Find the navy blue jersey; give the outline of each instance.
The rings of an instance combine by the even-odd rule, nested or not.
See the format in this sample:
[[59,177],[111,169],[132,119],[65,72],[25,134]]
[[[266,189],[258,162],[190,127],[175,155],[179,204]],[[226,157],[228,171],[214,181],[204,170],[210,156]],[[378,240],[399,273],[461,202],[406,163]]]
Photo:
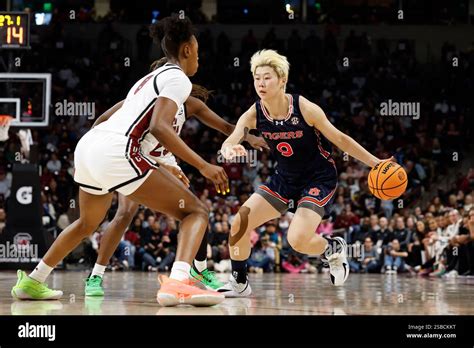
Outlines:
[[288,184],[301,184],[304,179],[316,178],[321,181],[337,179],[337,175],[334,162],[331,156],[332,149],[329,143],[318,130],[306,123],[300,110],[299,103],[299,95],[295,94],[289,94],[290,104],[287,116],[284,120],[273,120],[259,99],[256,103],[257,118],[256,122],[257,128],[268,144],[277,163],[276,171],[284,177]]

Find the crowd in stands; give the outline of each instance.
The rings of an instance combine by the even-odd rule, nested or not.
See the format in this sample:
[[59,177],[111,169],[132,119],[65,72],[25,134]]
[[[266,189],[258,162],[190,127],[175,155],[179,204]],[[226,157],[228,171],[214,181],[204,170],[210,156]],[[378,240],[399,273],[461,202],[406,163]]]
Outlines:
[[[338,39],[339,31],[330,25],[321,36],[312,30],[305,38],[295,29],[287,40],[279,38],[271,28],[263,40],[258,40],[250,29],[237,47],[223,31],[215,39],[208,29],[200,33],[200,69],[193,81],[214,91],[209,106],[232,123],[256,100],[248,59],[259,48],[273,48],[288,56],[291,66],[287,92],[301,94],[322,107],[331,122],[379,158],[394,157],[408,172],[409,186],[402,200],[382,201],[370,195],[367,185],[368,168],[334,148],[333,153],[339,175],[339,184],[331,213],[314,233],[343,235],[357,255],[350,260],[352,272],[387,273],[404,272],[435,276],[473,274],[474,212],[473,208],[474,168],[465,173],[457,173],[458,179],[449,190],[438,190],[438,180],[463,161],[472,133],[468,123],[474,68],[474,47],[460,49],[448,43],[429,65],[416,61],[413,39],[394,43],[387,40],[371,41],[368,34],[351,32],[343,41]],[[97,115],[125,97],[131,85],[140,77],[121,64],[123,45],[119,34],[110,27],[104,28],[101,38],[106,41],[114,37],[118,44],[105,46],[97,42],[67,40],[58,23],[42,33],[41,45],[25,56],[24,71],[47,71],[53,74],[53,101],[94,101]],[[225,197],[218,195],[213,186],[188,165],[180,163],[194,190],[210,210],[208,237],[208,256],[211,268],[219,272],[231,270],[227,244],[231,223],[240,206],[273,172],[275,164],[269,152],[259,153],[255,165],[236,163],[218,163],[218,151],[225,137],[190,118],[182,132],[182,138],[205,159],[225,167],[230,180],[231,193]],[[45,227],[58,233],[77,217],[77,207],[70,202],[76,197],[78,188],[73,182],[74,149],[78,139],[90,129],[93,121],[80,115],[73,117],[55,117],[47,130],[33,130],[33,139],[40,147],[43,220]],[[113,269],[133,269],[147,271],[168,271],[175,256],[179,223],[175,220],[142,207],[127,230],[109,266]],[[321,271],[322,263],[319,259],[298,254],[287,244],[286,235],[292,214],[288,213],[251,232],[253,249],[248,265],[251,272],[281,272],[300,273]],[[10,140],[4,143],[0,156],[0,231],[6,219],[5,203],[11,184],[11,165],[14,161],[16,135],[10,131]],[[103,231],[116,213],[118,201],[115,197],[108,215],[98,230],[69,257],[68,262],[94,264]],[[421,106],[421,118],[380,116],[380,103],[388,99],[418,102]],[[153,59],[145,48],[140,59],[143,75]],[[455,68],[450,64],[453,54],[462,62]],[[434,198],[426,204],[422,197],[434,192]],[[241,66],[234,66],[234,56],[240,57]],[[343,57],[349,57],[350,66],[342,65]]]

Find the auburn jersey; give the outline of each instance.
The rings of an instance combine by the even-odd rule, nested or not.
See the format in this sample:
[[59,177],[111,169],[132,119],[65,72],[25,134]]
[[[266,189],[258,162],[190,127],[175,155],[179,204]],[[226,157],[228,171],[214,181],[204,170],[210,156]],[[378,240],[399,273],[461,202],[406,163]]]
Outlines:
[[315,175],[322,180],[334,178],[336,174],[334,161],[331,156],[332,149],[328,141],[322,136],[318,130],[306,123],[299,107],[299,95],[295,94],[288,94],[289,100],[289,109],[286,118],[282,120],[274,120],[266,109],[261,100],[256,101],[257,123],[257,129],[268,144],[277,163],[276,171],[290,181],[293,179],[299,180],[303,175],[314,177]]

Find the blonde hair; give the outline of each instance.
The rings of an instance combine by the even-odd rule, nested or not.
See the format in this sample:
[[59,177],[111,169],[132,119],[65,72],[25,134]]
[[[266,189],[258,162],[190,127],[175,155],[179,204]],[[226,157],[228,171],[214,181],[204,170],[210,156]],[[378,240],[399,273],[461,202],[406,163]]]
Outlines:
[[288,82],[289,69],[290,65],[286,57],[282,55],[280,55],[277,51],[269,49],[264,49],[255,53],[251,58],[250,62],[252,75],[255,75],[256,69],[262,66],[268,66],[272,68],[276,73],[279,78],[284,78]]

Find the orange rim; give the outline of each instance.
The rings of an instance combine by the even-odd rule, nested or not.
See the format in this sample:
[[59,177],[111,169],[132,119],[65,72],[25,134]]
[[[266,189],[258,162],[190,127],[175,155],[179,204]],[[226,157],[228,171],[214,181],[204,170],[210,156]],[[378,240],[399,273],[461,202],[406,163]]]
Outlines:
[[13,120],[13,117],[9,115],[0,115],[0,125],[3,126],[7,125],[9,123]]

